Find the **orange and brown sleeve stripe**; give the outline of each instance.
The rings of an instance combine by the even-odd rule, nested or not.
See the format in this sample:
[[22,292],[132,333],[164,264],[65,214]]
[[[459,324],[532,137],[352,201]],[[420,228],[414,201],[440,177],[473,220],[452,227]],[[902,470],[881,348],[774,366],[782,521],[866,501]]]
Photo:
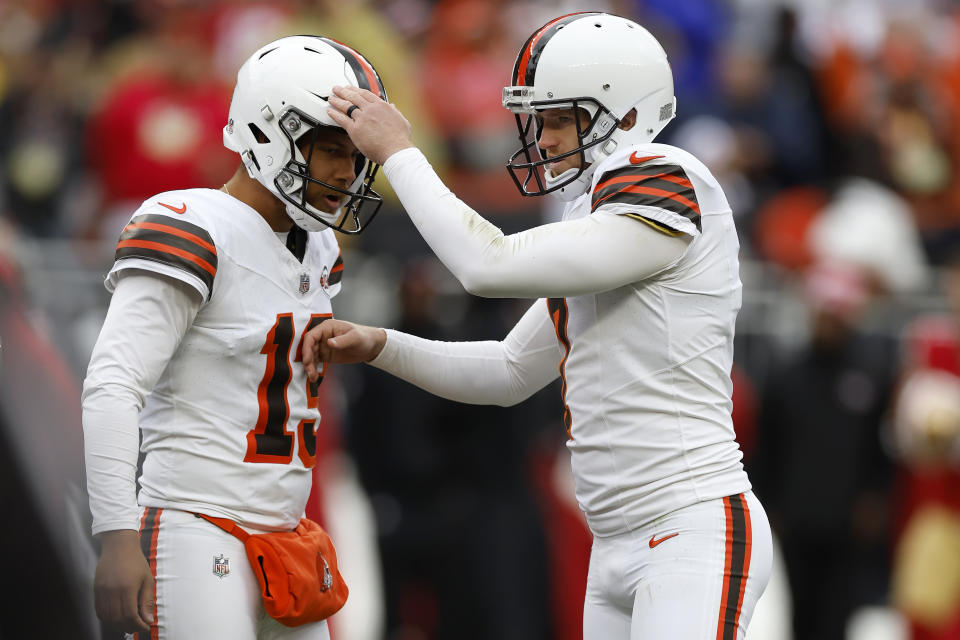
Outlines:
[[648,166],[630,166],[608,172],[603,175],[592,192],[591,208],[593,212],[603,205],[616,203],[660,208],[682,216],[693,223],[697,229],[701,230],[700,209],[694,187],[682,167],[675,165],[652,165]]
[[218,263],[217,250],[209,233],[199,226],[163,215],[148,214],[135,217],[124,229],[116,247],[115,259],[137,258],[166,264],[191,274],[200,279],[211,293]]
[[716,636],[716,640],[737,640],[740,617],[745,589],[749,573],[752,545],[752,535],[750,513],[743,493],[723,498],[726,524],[726,538],[725,559],[721,600]]
[[344,268],[344,263],[342,258],[342,254],[339,254],[331,269],[328,278],[328,284],[333,285],[341,282]]

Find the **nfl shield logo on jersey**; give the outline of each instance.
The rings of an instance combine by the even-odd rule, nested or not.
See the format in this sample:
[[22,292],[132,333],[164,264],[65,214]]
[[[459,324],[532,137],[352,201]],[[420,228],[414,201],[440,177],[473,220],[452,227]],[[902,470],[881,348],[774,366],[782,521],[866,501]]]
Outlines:
[[310,277],[309,273],[301,273],[300,276],[299,294],[305,294],[309,291],[310,285]]
[[218,578],[222,578],[229,574],[229,558],[226,558],[222,553],[218,556],[214,556],[213,561],[213,572]]

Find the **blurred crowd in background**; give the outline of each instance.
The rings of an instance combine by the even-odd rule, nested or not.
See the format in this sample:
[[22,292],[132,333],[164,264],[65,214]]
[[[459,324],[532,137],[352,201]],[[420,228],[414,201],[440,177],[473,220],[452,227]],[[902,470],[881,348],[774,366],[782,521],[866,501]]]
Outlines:
[[[109,298],[102,285],[119,231],[143,199],[168,189],[221,186],[239,161],[220,141],[236,69],[257,46],[284,34],[330,35],[360,50],[377,68],[389,95],[412,123],[415,140],[458,195],[509,233],[557,216],[559,204],[519,197],[503,165],[518,144],[513,116],[499,105],[517,50],[534,29],[555,16],[575,10],[607,10],[639,21],[662,41],[674,69],[679,118],[659,138],[700,156],[720,180],[732,205],[741,237],[744,296],[736,346],[734,420],[754,488],[770,514],[779,552],[773,582],[759,609],[749,640],[944,640],[960,638],[960,8],[948,0],[277,0],[270,2],[196,0],[1,0],[0,13],[0,479],[7,561],[0,637],[100,638],[89,589],[95,555],[84,494],[79,389]],[[516,408],[471,407],[436,399],[369,367],[339,367],[326,377],[315,492],[309,509],[332,531],[352,599],[333,623],[333,639],[577,639],[590,539],[572,497],[557,387],[551,386]],[[470,298],[431,255],[380,179],[375,186],[389,197],[383,212],[361,237],[342,238],[346,268],[336,316],[442,339],[500,339],[529,303]]]

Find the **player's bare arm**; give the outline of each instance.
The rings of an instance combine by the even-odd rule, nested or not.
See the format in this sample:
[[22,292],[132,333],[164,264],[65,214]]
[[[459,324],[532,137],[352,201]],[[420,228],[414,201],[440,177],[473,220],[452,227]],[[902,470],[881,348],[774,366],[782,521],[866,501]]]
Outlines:
[[303,358],[308,377],[315,382],[319,376],[318,363],[351,363],[368,362],[378,356],[386,341],[386,333],[383,329],[360,325],[337,319],[330,319],[309,331],[304,337],[303,348]]
[[126,630],[148,632],[153,621],[154,591],[152,574],[140,546],[138,532],[131,530],[115,530],[101,534],[102,550],[94,580],[95,609],[99,618],[105,622],[118,624]]
[[385,101],[370,91],[353,87],[333,87],[334,95],[330,96],[328,113],[333,120],[347,132],[359,151],[374,163],[382,164],[392,155],[400,150],[414,146],[411,140],[411,128],[409,123],[400,111],[392,104]]

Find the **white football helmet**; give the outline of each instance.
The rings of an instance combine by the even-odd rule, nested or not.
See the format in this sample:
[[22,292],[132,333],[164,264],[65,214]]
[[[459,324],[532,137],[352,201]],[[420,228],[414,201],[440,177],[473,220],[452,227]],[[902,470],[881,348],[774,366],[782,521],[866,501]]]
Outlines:
[[[522,147],[508,160],[507,167],[521,193],[528,196],[550,193],[568,201],[585,192],[597,163],[620,146],[650,142],[675,115],[676,105],[672,73],[664,49],[648,31],[634,22],[615,15],[593,12],[581,12],[558,17],[538,29],[526,42],[518,54],[512,76],[513,85],[503,88],[502,105],[515,114]],[[538,144],[540,134],[539,111],[557,108],[573,108],[576,115],[579,146],[565,154],[547,160]],[[580,153],[582,165],[553,176],[546,164]],[[621,119],[633,109],[637,112],[636,124],[629,130],[618,129]],[[589,122],[580,122],[580,107],[589,114]]]
[[[340,127],[327,115],[328,99],[334,86],[352,86],[368,89],[386,100],[385,91],[377,73],[365,58],[346,45],[325,37],[313,36],[292,36],[279,39],[257,50],[240,68],[223,136],[226,147],[240,154],[249,175],[286,203],[286,211],[296,225],[308,231],[318,231],[328,227],[349,234],[358,233],[369,224],[381,205],[383,199],[370,187],[380,166],[360,156],[356,164],[354,181],[346,190],[311,177],[309,170],[310,157],[304,157],[297,145],[307,135],[316,135],[321,127]],[[350,197],[336,212],[326,213],[309,204],[305,198],[309,181]]]

